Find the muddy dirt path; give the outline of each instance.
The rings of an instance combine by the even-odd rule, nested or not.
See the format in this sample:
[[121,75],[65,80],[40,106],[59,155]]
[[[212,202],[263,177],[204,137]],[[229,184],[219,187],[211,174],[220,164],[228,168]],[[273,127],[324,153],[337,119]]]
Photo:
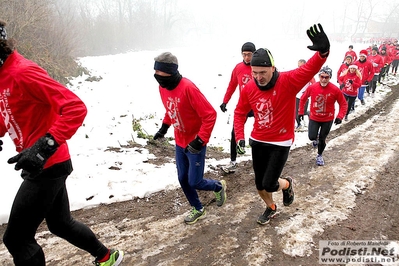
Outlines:
[[[213,194],[206,192],[200,193],[201,200],[207,204],[207,218],[189,226],[182,223],[189,207],[181,190],[169,190],[154,194],[148,198],[122,202],[73,212],[74,217],[90,226],[97,235],[107,246],[123,249],[126,253],[123,265],[278,265],[318,265],[318,240],[399,239],[399,199],[398,195],[399,175],[399,115],[399,86],[395,86],[384,100],[357,118],[345,123],[330,133],[326,150],[323,155],[327,164],[323,168],[315,165],[316,152],[310,145],[292,150],[283,174],[293,176],[295,180],[295,202],[289,207],[283,207],[281,193],[276,193],[275,198],[280,213],[266,226],[258,226],[256,219],[264,210],[264,205],[256,193],[251,162],[241,162],[236,173],[224,176],[215,171],[208,174],[211,178],[226,179],[228,187],[228,198],[224,207],[217,207],[213,199]],[[43,223],[37,235],[38,242],[43,246],[48,266],[90,265],[93,257],[52,235]],[[2,242],[0,248],[0,264],[6,266],[13,265],[11,258]],[[222,157],[227,155],[210,149],[209,157]],[[5,225],[1,225],[0,234],[4,232]]]

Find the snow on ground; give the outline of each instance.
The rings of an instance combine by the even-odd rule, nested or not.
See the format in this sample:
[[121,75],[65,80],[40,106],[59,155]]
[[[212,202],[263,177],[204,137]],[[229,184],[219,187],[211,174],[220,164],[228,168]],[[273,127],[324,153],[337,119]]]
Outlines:
[[[153,58],[164,51],[142,51],[123,54],[94,57],[79,58],[80,63],[91,71],[92,75],[103,78],[97,82],[84,81],[88,76],[82,76],[71,80],[70,88],[87,104],[88,112],[84,124],[68,142],[70,149],[74,170],[67,181],[71,210],[75,210],[100,204],[128,200],[137,197],[143,198],[163,189],[173,189],[178,187],[175,165],[171,162],[160,167],[142,162],[155,157],[145,149],[121,149],[121,152],[105,152],[110,147],[120,147],[132,140],[144,145],[146,140],[138,138],[132,127],[132,119],[139,121],[146,133],[153,135],[158,129],[165,113],[159,96],[157,84],[153,76]],[[226,153],[226,159],[219,161],[210,158],[206,163],[217,164],[229,163],[229,140],[232,128],[233,113],[238,97],[238,93],[234,94],[227,106],[228,112],[222,113],[219,108],[229,81],[232,68],[242,60],[240,53],[241,43],[217,52],[206,47],[188,48],[177,48],[169,50],[179,58],[179,69],[182,74],[192,80],[198,86],[218,112],[217,121],[209,145],[223,148]],[[6,163],[7,159],[15,154],[15,149],[7,136],[1,139],[5,142],[0,157],[2,164],[2,182],[3,191],[0,195],[0,222],[6,224],[14,196],[22,180],[12,166]],[[302,58],[308,59],[314,54],[305,47],[310,43],[299,41],[295,48],[288,43],[284,43],[277,46],[269,46],[274,56],[278,70],[283,71],[295,68],[298,60]],[[348,44],[332,44],[331,54],[327,62],[334,72],[338,69]],[[350,115],[350,119],[361,114],[377,102],[383,100],[384,96],[391,89],[381,86],[375,98],[366,98],[367,106],[358,105],[355,113]],[[306,132],[296,133],[296,138],[293,148],[309,144]],[[246,125],[246,138],[248,138],[254,118],[249,118]],[[250,149],[247,154],[238,158],[238,161],[250,160]],[[166,136],[172,136],[174,130],[170,130]],[[355,50],[359,51],[364,48],[355,46]],[[111,170],[116,166],[121,170]]]

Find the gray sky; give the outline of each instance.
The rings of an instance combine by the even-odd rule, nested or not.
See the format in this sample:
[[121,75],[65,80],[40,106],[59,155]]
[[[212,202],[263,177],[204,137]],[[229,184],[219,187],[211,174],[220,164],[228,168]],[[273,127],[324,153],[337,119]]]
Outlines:
[[[222,0],[184,1],[180,0],[178,5],[185,15],[190,18],[190,22],[183,25],[192,27],[190,34],[201,34],[198,37],[215,34],[212,38],[219,38],[224,40],[233,39],[246,39],[255,37],[256,41],[266,41],[270,38],[276,38],[283,36],[301,37],[306,30],[310,26],[316,23],[321,23],[327,33],[340,33],[343,29],[347,29],[357,22],[359,16],[368,16],[370,10],[373,10],[371,18],[378,21],[383,21],[393,8],[392,7],[399,4],[399,0],[339,0],[329,1],[307,0],[283,0],[275,1],[257,0],[235,1]],[[359,10],[364,10],[363,14],[359,14]],[[399,7],[396,12],[399,13]]]

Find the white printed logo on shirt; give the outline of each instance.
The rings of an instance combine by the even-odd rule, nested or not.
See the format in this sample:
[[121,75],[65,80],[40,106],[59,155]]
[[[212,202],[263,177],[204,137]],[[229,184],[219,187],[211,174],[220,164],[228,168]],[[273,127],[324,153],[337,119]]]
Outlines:
[[168,100],[166,102],[167,113],[171,120],[172,124],[172,126],[180,131],[184,132],[184,125],[180,116],[179,108],[178,107],[178,103],[180,102],[180,98],[176,97],[175,98],[169,97],[168,96]]
[[257,112],[259,128],[269,128],[273,121],[273,109],[272,104],[270,99],[266,99],[262,98],[256,103],[256,108]]
[[13,115],[11,109],[8,104],[8,98],[10,95],[10,89],[8,88],[4,90],[3,90],[1,94],[0,95],[0,108],[1,116],[4,122],[4,124],[13,142],[15,143],[17,150],[23,148],[23,137],[22,132]]

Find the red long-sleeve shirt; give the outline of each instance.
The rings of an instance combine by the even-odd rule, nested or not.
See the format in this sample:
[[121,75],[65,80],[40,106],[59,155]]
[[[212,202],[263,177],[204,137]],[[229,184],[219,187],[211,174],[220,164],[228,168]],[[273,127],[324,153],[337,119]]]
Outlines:
[[347,51],[345,54],[343,62],[345,61],[346,57],[346,56],[350,55],[352,58],[352,62],[355,62],[357,60],[357,56],[355,51],[351,50],[352,51]]
[[335,114],[335,102],[338,102],[339,106],[339,111],[336,117],[342,120],[347,111],[348,105],[342,92],[339,88],[330,82],[324,87],[320,86],[320,82],[318,82],[308,87],[301,98],[298,113],[302,115],[304,114],[304,107],[306,102],[309,97],[311,98],[310,111],[309,119],[319,122],[326,122],[334,120]]
[[341,73],[348,69],[349,65],[346,63],[345,63],[341,64],[341,65],[337,72],[337,79],[338,83],[342,83],[340,81]]
[[367,57],[367,61],[370,61],[372,63],[374,70],[374,74],[379,74],[381,70],[381,69],[384,65],[383,58],[378,54],[372,55],[372,54]]
[[239,91],[241,94],[241,91],[244,87],[252,78],[252,71],[251,66],[244,63],[245,62],[239,62],[235,67],[232,72],[229,84],[224,97],[223,102],[227,104],[236,90],[237,86],[239,86]]
[[366,81],[370,83],[373,78],[374,74],[374,70],[373,66],[370,61],[367,60],[363,61],[358,60],[353,64],[355,65],[359,66],[358,67],[359,72],[362,74],[362,84],[365,84]]
[[295,107],[296,95],[313,77],[320,69],[326,60],[326,58],[322,58],[317,51],[307,62],[299,68],[289,71],[280,73],[274,86],[267,90],[260,90],[257,86],[253,79],[244,87],[235,110],[234,121],[234,128],[236,136],[236,140],[241,140],[245,139],[244,132],[244,127],[248,112],[252,109],[254,113],[254,123],[250,138],[262,142],[281,142],[294,140],[295,114]]
[[[342,84],[344,84],[344,86],[342,90],[343,93],[349,96],[356,97],[358,94],[358,90],[362,84],[361,80],[356,74],[356,72],[352,73],[349,70],[346,75],[340,77],[339,83]],[[352,83],[350,83],[350,80],[352,80]]]
[[18,152],[31,146],[41,137],[45,135],[47,132],[51,134],[60,146],[56,152],[48,160],[44,168],[71,159],[66,141],[71,138],[82,124],[87,113],[86,105],[71,91],[61,84],[52,79],[45,70],[40,67],[35,63],[25,58],[15,50],[7,59],[0,69],[0,109],[1,113],[0,126],[0,138],[8,132],[15,145]]
[[216,120],[216,112],[212,106],[196,86],[195,84],[188,79],[183,77],[178,85],[175,89],[171,90],[159,86],[160,96],[166,111],[163,122],[168,125],[173,125],[176,145],[184,148],[193,140],[198,136],[204,141],[204,145],[208,143]]

